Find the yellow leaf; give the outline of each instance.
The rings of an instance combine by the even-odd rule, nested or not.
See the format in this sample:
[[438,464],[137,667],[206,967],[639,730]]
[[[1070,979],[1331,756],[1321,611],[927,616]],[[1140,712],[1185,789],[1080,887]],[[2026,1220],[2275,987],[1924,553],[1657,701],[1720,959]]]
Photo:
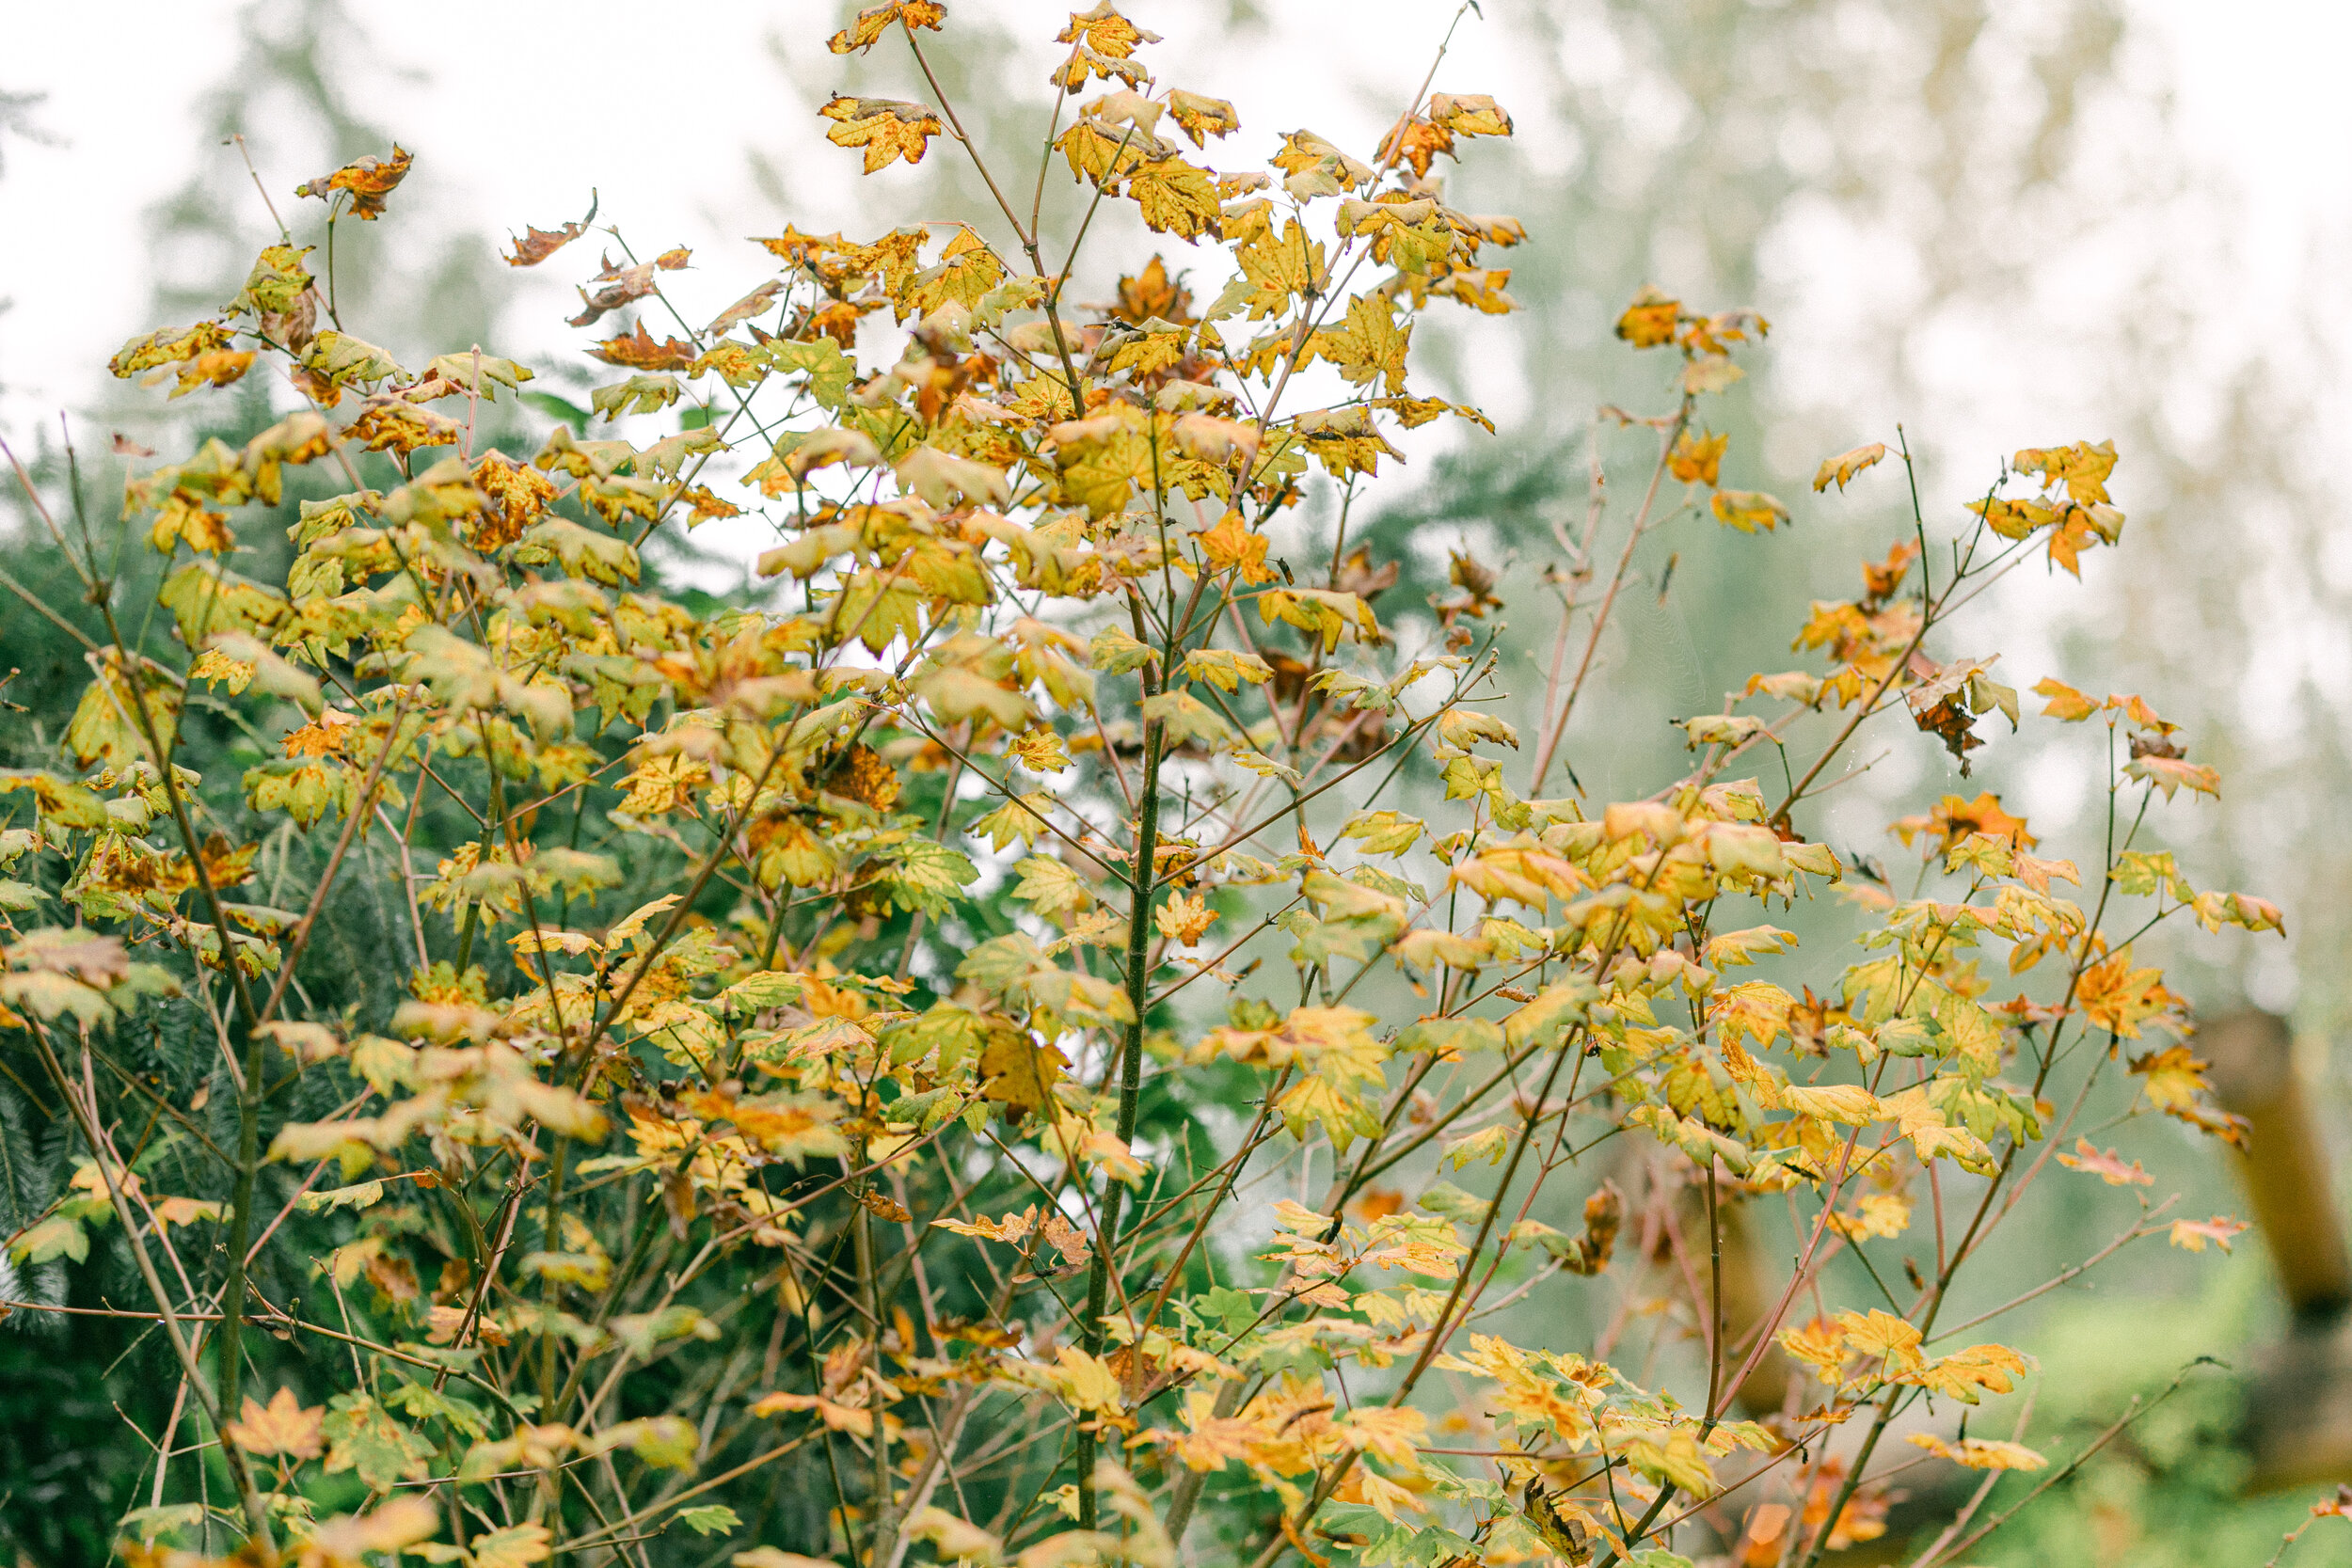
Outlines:
[[2049,699],[2042,711],[2044,715],[2065,721],[2077,721],[2090,718],[2100,710],[2101,705],[2083,693],[2051,677],[2045,677],[2031,688],[2035,694]]
[[1872,443],[1823,460],[1813,482],[1813,490],[1820,493],[1834,481],[1842,491],[1850,481],[1885,457],[1886,449],[1883,443]]
[[1717,483],[1721,460],[1727,447],[1728,436],[1721,434],[1702,436],[1686,428],[1678,436],[1669,455],[1669,467],[1674,477],[1682,482],[1713,485]]
[[2044,1455],[2022,1445],[2002,1440],[1970,1439],[1949,1442],[1927,1433],[1911,1433],[1906,1441],[1933,1454],[1974,1469],[2039,1471],[2048,1464]]
[[1224,136],[1241,128],[1238,114],[1232,103],[1180,89],[1170,89],[1166,96],[1168,112],[1196,147],[1203,147],[1205,136]]
[[1208,172],[1175,157],[1140,164],[1129,178],[1126,194],[1136,202],[1147,228],[1188,240],[1217,230],[1219,208],[1216,190]]
[[1744,532],[1770,531],[1780,522],[1788,521],[1789,515],[1785,506],[1770,494],[1753,491],[1718,490],[1712,499],[1712,511],[1719,522]]
[[867,52],[895,24],[905,26],[910,32],[916,27],[939,30],[946,16],[945,7],[936,0],[887,0],[883,3],[858,11],[850,26],[833,36],[827,47],[835,55]]
[[1919,1349],[1922,1337],[1919,1329],[1905,1319],[1873,1307],[1866,1313],[1839,1312],[1836,1319],[1850,1352],[1885,1363],[1890,1370],[1912,1370],[1924,1364]]
[[1253,585],[1273,579],[1279,574],[1265,563],[1269,542],[1266,536],[1249,530],[1238,511],[1227,511],[1214,528],[1198,532],[1193,536],[1212,572],[1236,571],[1245,585]]
[[1390,301],[1382,294],[1363,294],[1351,299],[1342,325],[1318,331],[1313,337],[1314,351],[1335,365],[1344,380],[1359,387],[1382,380],[1389,395],[1404,392],[1410,325],[1399,328]]
[[1681,311],[1680,303],[1653,286],[1645,286],[1620,318],[1615,328],[1616,335],[1637,349],[1645,349],[1673,341]]
[[1203,895],[1179,890],[1154,911],[1155,927],[1163,937],[1181,945],[1190,945],[1198,942],[1217,918],[1216,912],[1208,907]]
[[818,113],[835,123],[826,138],[837,146],[865,149],[864,172],[872,174],[902,157],[910,164],[919,164],[926,152],[929,138],[943,133],[944,125],[930,110],[922,104],[890,100],[856,98],[834,94]]

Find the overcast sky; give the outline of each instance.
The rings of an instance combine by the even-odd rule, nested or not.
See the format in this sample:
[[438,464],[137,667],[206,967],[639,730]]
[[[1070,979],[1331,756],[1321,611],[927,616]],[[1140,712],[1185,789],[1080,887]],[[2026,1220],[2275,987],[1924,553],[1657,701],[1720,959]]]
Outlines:
[[[769,221],[739,148],[781,150],[815,139],[764,41],[773,32],[815,43],[836,19],[833,4],[712,5],[658,22],[643,7],[598,0],[412,0],[375,28],[375,51],[352,71],[365,114],[444,148],[453,122],[477,156],[464,168],[434,167],[441,225],[497,234],[525,220],[574,215],[591,180],[633,233],[703,245],[740,241],[747,212]],[[183,181],[202,152],[197,102],[236,58],[232,0],[13,8],[0,90],[47,94],[34,116],[56,145],[8,141],[0,194],[0,431],[89,401],[107,355],[144,322],[151,261],[141,242],[144,209]],[[2343,90],[2342,63],[2352,51],[2352,8],[2324,0],[2223,6],[2205,0],[2139,0],[2126,8],[2164,47],[2140,58],[2152,90],[2167,76],[2177,91],[2184,143],[2240,191],[2249,294],[2283,287],[2313,247],[2339,237],[2352,180],[2352,95]],[[1371,101],[1411,93],[1452,7],[1387,0],[1287,0],[1264,8],[1296,49],[1264,39],[1216,62],[1220,90],[1345,139],[1375,135]],[[1449,82],[1507,93],[1513,72],[1498,28],[1465,25],[1444,71]],[[658,115],[596,110],[595,79],[622,69],[642,80],[693,85],[687,94],[664,93]],[[796,197],[818,198],[845,170],[797,167]],[[316,169],[265,169],[275,197]],[[1198,7],[1168,19],[1199,44]],[[966,3],[963,8],[1019,13],[1017,5]],[[1177,8],[1137,0],[1139,19]]]

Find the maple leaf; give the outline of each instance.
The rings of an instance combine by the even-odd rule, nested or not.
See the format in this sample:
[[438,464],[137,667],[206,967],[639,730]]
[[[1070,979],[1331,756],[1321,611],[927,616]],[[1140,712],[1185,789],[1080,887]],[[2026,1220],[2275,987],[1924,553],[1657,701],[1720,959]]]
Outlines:
[[1241,122],[1235,106],[1227,101],[1179,89],[1171,89],[1165,95],[1169,115],[1198,148],[1204,147],[1206,136],[1221,137],[1239,130]]
[[1728,444],[1728,435],[1715,434],[1703,436],[1686,427],[1678,436],[1669,456],[1669,468],[1674,477],[1687,483],[1699,483],[1711,486],[1717,484],[1720,464]]
[[1928,1433],[1912,1433],[1906,1441],[1930,1452],[1973,1469],[2037,1471],[2047,1466],[2045,1456],[2021,1444],[2000,1440],[1967,1438],[1952,1443]]
[[1129,174],[1126,194],[1136,202],[1147,228],[1190,240],[1203,233],[1217,234],[1220,206],[1209,172],[1175,157],[1141,163]]
[[910,31],[916,28],[940,30],[946,16],[945,7],[936,0],[888,0],[858,11],[849,26],[829,39],[828,47],[833,54],[867,53],[893,25],[902,25]]
[[1639,350],[1672,343],[1681,313],[1681,303],[1653,286],[1645,286],[1620,318],[1615,327],[1615,335]]
[[927,151],[929,138],[943,133],[945,127],[935,114],[923,104],[891,100],[856,98],[834,94],[819,111],[822,117],[835,122],[826,138],[836,146],[864,149],[864,172],[871,175],[902,157],[910,164],[919,164]]
[[2015,454],[2010,465],[2020,473],[2040,474],[2045,490],[2063,484],[2072,501],[2084,508],[2111,500],[2105,484],[2119,458],[2112,439],[2093,445],[2080,441],[2067,447],[2022,450]]
[[1790,520],[1785,506],[1771,495],[1756,491],[1718,490],[1712,498],[1711,508],[1718,522],[1744,532],[1772,531],[1778,523]]
[[1986,790],[1970,801],[1954,795],[1945,795],[1925,817],[1906,818],[1896,826],[1898,834],[1907,846],[1922,830],[1935,833],[1941,841],[1939,847],[1947,851],[1973,833],[2002,840],[2018,849],[2030,848],[2039,840],[2026,830],[2026,819],[2005,813],[1997,796]]
[[1193,537],[1212,572],[1235,571],[1245,585],[1253,585],[1271,580],[1279,574],[1265,563],[1269,542],[1265,535],[1249,530],[1238,511],[1227,511],[1214,528],[1197,532]]
[[1379,379],[1391,395],[1404,391],[1410,326],[1398,327],[1390,300],[1374,293],[1352,297],[1342,325],[1318,330],[1313,339],[1313,350],[1337,367],[1343,380],[1362,387]]
[[674,336],[657,343],[642,321],[637,323],[632,333],[598,342],[589,352],[595,357],[609,364],[640,371],[677,371],[690,369],[697,356],[691,345]]
[[1159,36],[1137,26],[1119,12],[1111,0],[1102,0],[1088,11],[1069,13],[1069,23],[1055,38],[1055,41],[1073,45],[1071,56],[1049,79],[1073,94],[1092,76],[1135,78],[1138,74],[1129,62],[1136,48],[1141,44],[1159,41]]
[[1901,1235],[1910,1223],[1912,1207],[1908,1199],[1897,1194],[1868,1194],[1860,1198],[1852,1212],[1833,1213],[1829,1218],[1830,1227],[1849,1240],[1857,1242],[1873,1237],[1889,1239]]
[[552,1555],[551,1531],[543,1524],[526,1523],[477,1535],[468,1544],[472,1568],[528,1568],[529,1564],[545,1560]]
[[282,1386],[274,1393],[266,1406],[258,1403],[248,1395],[244,1401],[239,1418],[224,1423],[223,1432],[242,1449],[253,1455],[278,1455],[296,1460],[318,1458],[324,1454],[326,1407],[302,1407],[291,1389]]
[[1155,927],[1162,936],[1181,946],[1198,943],[1217,918],[1216,911],[1210,909],[1202,895],[1179,890],[1153,911]]
[[1887,448],[1882,443],[1871,443],[1821,461],[1811,487],[1818,493],[1823,491],[1834,482],[1842,492],[1850,481],[1885,457]]
[[[179,364],[171,373],[177,376],[176,384],[168,398],[176,399],[205,386],[223,387],[232,384],[244,375],[255,358],[254,351],[219,349],[207,351]],[[148,379],[151,382],[167,372],[158,370]]]
[[[2154,968],[2131,969],[2131,950],[2128,944],[2105,960],[2085,970],[2076,988],[2074,999],[2090,1023],[2127,1039],[2139,1037],[2139,1024],[2179,1004],[2181,999],[2162,985],[2162,970]],[[2157,1092],[2152,1078],[2151,1094],[2153,1099]],[[2186,1048],[2175,1047],[2185,1056]]]
[[395,1420],[365,1392],[348,1392],[331,1397],[322,1429],[329,1446],[325,1466],[328,1474],[356,1469],[360,1481],[376,1492],[389,1491],[397,1481],[422,1477],[433,1449],[416,1432]]
[[525,235],[518,239],[510,234],[513,253],[502,258],[512,267],[534,266],[586,231],[585,221],[567,221],[559,230],[546,230],[527,225]]
[[2079,1138],[2074,1153],[2059,1151],[2055,1156],[2060,1164],[2097,1175],[2108,1185],[2150,1185],[2153,1178],[2136,1161],[2127,1165],[2114,1150],[2100,1151],[2086,1138]]
[[371,222],[384,214],[386,198],[406,176],[414,157],[395,144],[387,158],[367,155],[335,171],[316,178],[294,188],[294,196],[331,198],[334,192],[342,191],[350,195],[350,214]]
[[2032,688],[2034,693],[2048,699],[2042,711],[2044,715],[2065,721],[2078,721],[2089,718],[2099,711],[2102,707],[2083,693],[2051,677],[2044,677]]
[[981,1055],[977,1069],[983,1082],[982,1099],[1003,1105],[1006,1117],[1015,1120],[1048,1109],[1054,1086],[1066,1076],[1066,1064],[1060,1053],[1050,1044],[1040,1045],[1026,1035],[1008,1032],[992,1036]]
[[589,326],[604,314],[652,293],[659,286],[654,275],[660,265],[660,259],[626,267],[617,266],[607,257],[590,282],[602,285],[593,296],[583,285],[580,290],[583,302],[582,313],[567,319],[568,325]]
[[217,321],[203,321],[187,327],[163,327],[127,343],[108,360],[108,372],[119,378],[126,378],[161,366],[189,360],[207,353],[227,348],[231,340],[230,328]]
[[2250,1227],[2248,1224],[2226,1216],[2216,1215],[2207,1221],[2178,1220],[2171,1225],[2169,1237],[2170,1244],[2191,1252],[2203,1252],[2208,1242],[2217,1244],[2224,1253],[2232,1251],[2232,1238]]
[[1865,1313],[1844,1311],[1835,1317],[1848,1352],[1883,1363],[1889,1371],[1915,1371],[1924,1364],[1919,1349],[1922,1338],[1919,1328],[1901,1318],[1875,1307]]
[[1404,457],[1380,433],[1369,409],[1359,404],[1302,412],[1291,423],[1311,455],[1334,478],[1375,472],[1379,456]]
[[2185,786],[2195,792],[2217,798],[2220,781],[2217,771],[2209,766],[2191,763],[2176,755],[2167,755],[2155,750],[2142,751],[2139,743],[2151,737],[2134,736],[2135,757],[2125,768],[2126,775],[2144,780],[2170,800],[2180,787]]

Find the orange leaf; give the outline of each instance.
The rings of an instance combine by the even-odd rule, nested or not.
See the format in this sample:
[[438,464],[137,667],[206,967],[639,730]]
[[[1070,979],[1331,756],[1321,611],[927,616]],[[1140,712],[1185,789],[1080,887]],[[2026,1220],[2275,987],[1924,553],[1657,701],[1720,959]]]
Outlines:
[[2108,1185],[2150,1185],[2153,1178],[2136,1161],[2127,1165],[2114,1150],[2101,1151],[2087,1139],[2078,1138],[2074,1153],[2058,1152],[2056,1157],[2060,1164],[2096,1174]]
[[385,198],[405,178],[414,158],[395,143],[389,155],[382,160],[369,154],[327,175],[323,175],[295,188],[295,196],[329,198],[335,191],[345,191],[351,196],[350,214],[363,220],[373,221],[385,212]]
[[2217,1244],[2226,1253],[2231,1251],[2232,1238],[2249,1227],[2249,1224],[2217,1214],[2210,1220],[2201,1222],[2186,1220],[2175,1221],[2170,1228],[2169,1239],[2171,1244],[2194,1252],[2202,1252],[2208,1241]]
[[222,1432],[246,1452],[257,1455],[280,1455],[296,1460],[317,1458],[324,1453],[325,1406],[303,1408],[290,1388],[280,1387],[264,1407],[248,1396],[244,1401],[240,1418],[225,1423]]

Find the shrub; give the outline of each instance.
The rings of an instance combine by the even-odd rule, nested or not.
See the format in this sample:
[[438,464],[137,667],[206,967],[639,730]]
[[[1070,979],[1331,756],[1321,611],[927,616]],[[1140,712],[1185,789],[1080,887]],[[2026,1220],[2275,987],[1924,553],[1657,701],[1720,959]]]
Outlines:
[[[408,370],[336,316],[333,229],[390,218],[411,155],[397,148],[299,186],[306,235],[268,246],[223,315],[128,344],[113,370],[193,393],[283,372],[267,428],[131,475],[119,524],[24,484],[86,588],[88,679],[47,768],[7,773],[6,1117],[18,1268],[115,1259],[148,1300],[84,1308],[141,1322],[158,1460],[119,1532],[132,1560],[344,1562],[405,1551],[435,1560],[1171,1562],[1189,1529],[1222,1561],[1672,1561],[1671,1542],[1795,1564],[1879,1531],[1899,1462],[2037,1470],[2043,1456],[1965,1427],[2026,1365],[1944,1311],[2106,1075],[2137,1073],[2136,1106],[2218,1133],[2175,998],[2132,946],[2157,921],[2279,927],[2260,899],[2192,889],[2140,832],[2158,800],[2217,788],[2147,703],[2039,685],[2050,719],[2105,726],[2111,832],[2089,868],[2050,857],[1994,794],[1950,795],[1894,825],[1918,867],[1897,879],[1807,835],[1859,732],[1911,721],[1961,764],[2021,698],[1938,632],[2010,570],[2116,544],[2107,445],[2022,451],[1947,541],[1924,519],[1796,634],[1814,669],[1757,675],[1719,711],[1680,718],[1689,767],[1639,800],[1587,802],[1567,764],[1572,724],[1644,540],[1784,534],[1782,501],[1719,483],[1726,448],[1706,419],[1768,326],[1645,292],[1616,332],[1662,365],[1659,413],[1610,415],[1641,461],[1629,512],[1601,483],[1538,579],[1460,555],[1430,609],[1375,610],[1396,572],[1346,536],[1412,427],[1481,414],[1412,388],[1408,350],[1425,311],[1504,312],[1514,223],[1449,208],[1436,161],[1513,126],[1489,98],[1429,92],[1365,159],[1302,131],[1248,174],[1193,161],[1241,130],[1233,105],[1161,83],[1109,0],[1059,32],[1065,94],[1035,176],[985,168],[992,208],[866,242],[786,230],[771,275],[702,327],[672,297],[684,251],[607,261],[582,292],[613,380],[539,439],[494,444],[532,372],[476,346]],[[776,527],[758,592],[730,604],[660,586],[644,554],[669,533],[754,509]],[[834,97],[822,117],[871,173],[963,138],[937,92],[927,102]],[[1231,275],[1212,298],[1154,255],[1094,306],[1068,291],[1082,244],[1119,208]],[[903,48],[925,82],[941,8],[898,0],[862,13],[834,49]],[[1525,693],[1496,619],[1505,592],[1553,627]],[[1040,233],[1041,191],[1065,173],[1086,197],[1071,234]],[[1816,974],[1775,913],[1864,951]],[[2081,1139],[2057,1161],[2131,1190],[2137,1168]],[[526,231],[515,265],[565,256],[586,222]],[[164,560],[150,606],[125,594],[125,539]],[[1785,1209],[1794,1272],[1772,1277],[1757,1236]],[[1818,491],[1890,459],[1876,443],[1823,463]],[[1311,496],[1337,500],[1328,546],[1296,519]],[[2030,990],[1994,1002],[1988,941]]]

